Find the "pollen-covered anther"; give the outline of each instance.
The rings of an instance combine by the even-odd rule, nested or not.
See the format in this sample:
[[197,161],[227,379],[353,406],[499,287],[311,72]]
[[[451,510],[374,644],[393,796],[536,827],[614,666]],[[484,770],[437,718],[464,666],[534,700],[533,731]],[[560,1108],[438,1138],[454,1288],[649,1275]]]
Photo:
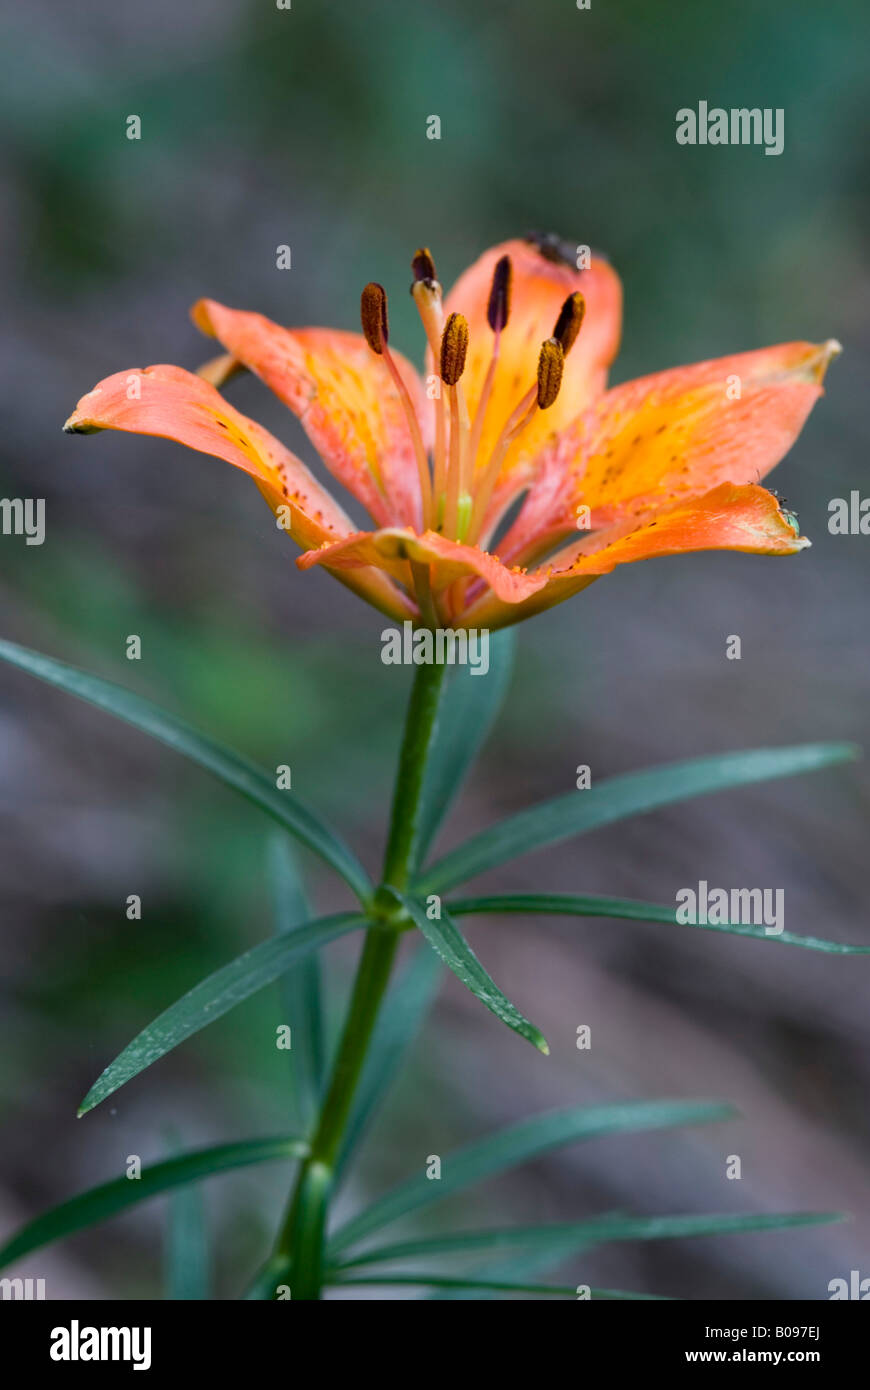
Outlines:
[[428,248],[419,248],[412,259],[411,265],[415,282],[424,281],[435,281],[437,277],[434,261]]
[[370,348],[378,355],[382,355],[388,342],[388,318],[386,293],[382,286],[374,282],[369,282],[362,291],[361,300],[361,321],[363,333]]
[[509,256],[504,255],[497,262],[494,270],[487,309],[487,319],[491,330],[496,334],[505,328],[509,318],[512,282],[512,263]]
[[449,316],[442,335],[440,359],[440,375],[446,385],[455,386],[460,379],[465,369],[468,342],[468,323],[463,315],[455,312]]
[[573,292],[564,302],[561,309],[552,336],[560,343],[565,357],[569,353],[579,333],[584,318],[586,306],[584,296],[579,292]]
[[549,408],[557,399],[561,385],[564,365],[564,353],[561,343],[553,336],[543,343],[540,351],[537,376],[537,405],[542,410]]

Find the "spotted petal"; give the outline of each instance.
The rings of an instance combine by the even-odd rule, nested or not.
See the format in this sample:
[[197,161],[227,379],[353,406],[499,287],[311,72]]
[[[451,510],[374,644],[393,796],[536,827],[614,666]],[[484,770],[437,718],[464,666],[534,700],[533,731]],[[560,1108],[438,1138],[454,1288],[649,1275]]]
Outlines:
[[[352,522],[325,489],[312,477],[305,465],[266,430],[234,409],[211,384],[201,377],[171,365],[157,365],[142,369],[130,369],[106,378],[82,398],[63,428],[70,433],[90,433],[106,429],[167,438],[222,459],[250,474],[292,538],[305,549],[352,533]],[[360,571],[344,580],[375,606],[396,616],[407,616],[407,604],[381,573]]]
[[297,565],[303,569],[319,564],[337,572],[362,566],[377,566],[408,587],[414,585],[410,564],[428,566],[432,590],[439,594],[459,580],[480,580],[503,603],[515,605],[545,586],[548,577],[542,573],[535,575],[505,566],[497,557],[474,546],[454,541],[431,531],[419,535],[409,528],[385,528],[375,532],[358,533],[344,540],[328,543],[318,550],[311,550],[297,558]]
[[579,540],[555,555],[550,563],[530,573],[530,578],[545,578],[545,584],[511,610],[496,594],[471,595],[472,601],[462,620],[466,626],[499,627],[525,618],[561,602],[620,565],[668,555],[706,550],[730,550],[769,555],[794,554],[811,543],[800,536],[774,496],[761,486],[724,483],[709,492],[662,511],[639,526],[627,521]]
[[592,530],[633,518],[635,523],[659,509],[702,494],[724,481],[741,484],[759,481],[777,464],[793,444],[821,390],[825,368],[839,345],[796,342],[665,371],[612,388],[589,410],[567,427],[545,454],[540,473],[513,528],[498,548],[502,555],[528,563],[579,526]]
[[[218,339],[234,358],[255,372],[296,415],[329,469],[381,525],[417,523],[420,515],[419,476],[409,427],[399,396],[382,359],[370,350],[361,334],[320,328],[286,329],[259,314],[230,309],[212,300],[202,299],[193,307],[193,319],[203,332]],[[394,351],[393,356],[415,408],[424,440],[431,426],[431,409],[425,411],[422,386],[412,365]]]

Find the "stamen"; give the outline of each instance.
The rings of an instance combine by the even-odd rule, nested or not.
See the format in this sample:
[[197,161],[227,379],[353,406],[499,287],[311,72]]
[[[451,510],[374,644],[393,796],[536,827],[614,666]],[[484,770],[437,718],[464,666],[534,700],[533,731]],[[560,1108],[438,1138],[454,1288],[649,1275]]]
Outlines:
[[552,337],[560,343],[564,356],[568,354],[577,338],[584,319],[586,306],[584,297],[580,292],[574,292],[565,301],[561,309],[553,331]]
[[442,336],[440,355],[440,375],[446,385],[455,386],[464,372],[468,345],[468,322],[460,313],[452,313],[449,317]]
[[428,248],[419,248],[412,259],[411,265],[415,281],[433,281],[437,279],[434,261]]
[[537,383],[521,400],[509,417],[501,432],[491,455],[480,475],[475,488],[475,500],[469,531],[469,540],[476,544],[486,518],[486,514],[507,452],[535,417],[538,410],[548,409],[555,401],[561,386],[564,362],[564,352],[560,342],[554,336],[542,344],[538,362]]
[[[418,250],[411,263],[415,278],[410,288],[422,322],[433,361],[439,365],[443,324],[442,291],[440,283],[434,276],[434,263],[428,250]],[[434,527],[441,524],[447,475],[446,440],[446,404],[441,391],[433,399],[435,422],[434,458],[434,495],[437,512],[434,518]],[[418,270],[425,269],[433,271],[433,277],[417,278]],[[428,264],[423,264],[423,256],[428,256]]]
[[512,283],[512,263],[509,256],[502,256],[497,263],[494,270],[487,310],[487,320],[494,334],[492,353],[475,414],[469,446],[472,471],[476,472],[478,453],[487,411],[492,393],[499,356],[501,334],[509,319]]
[[542,410],[548,409],[557,399],[561,385],[564,365],[564,354],[561,343],[556,338],[550,338],[543,343],[540,352],[538,366],[537,406]]
[[[361,320],[363,332],[369,347],[383,358],[398,394],[406,417],[417,464],[420,492],[422,530],[428,529],[431,524],[432,501],[431,480],[428,461],[415,409],[406,385],[388,347],[388,314],[386,293],[382,286],[371,281],[364,289],[361,296]],[[416,524],[416,518],[411,517],[411,525]]]
[[361,320],[363,333],[370,348],[378,355],[383,354],[388,342],[388,326],[387,297],[384,288],[375,282],[369,282],[362,291],[361,300]]
[[487,308],[487,319],[490,327],[495,334],[499,334],[506,326],[509,317],[512,283],[512,264],[509,256],[505,255],[501,257],[495,266]]
[[450,432],[444,515],[444,533],[457,538],[460,515],[467,526],[470,489],[469,485],[468,418],[464,397],[458,384],[465,368],[468,344],[468,323],[462,314],[452,313],[449,317],[442,336],[440,356],[440,375],[448,391],[450,410]]

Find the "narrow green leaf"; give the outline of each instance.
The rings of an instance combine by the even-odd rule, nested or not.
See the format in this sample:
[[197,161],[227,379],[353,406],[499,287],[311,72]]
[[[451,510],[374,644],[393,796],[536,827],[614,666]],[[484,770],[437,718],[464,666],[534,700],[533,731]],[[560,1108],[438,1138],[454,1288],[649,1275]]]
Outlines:
[[870,946],[847,945],[813,937],[804,937],[787,932],[769,933],[762,927],[741,924],[683,923],[677,921],[676,909],[672,907],[604,896],[543,894],[518,894],[514,895],[495,895],[459,900],[447,904],[450,913],[455,916],[489,913],[543,914],[606,918],[665,923],[749,937],[833,954],[854,955],[870,954]]
[[[337,1277],[331,1281],[332,1286],[420,1286],[460,1291],[469,1290],[481,1290],[489,1292],[504,1292],[577,1298],[577,1286],[558,1286],[543,1284],[525,1284],[506,1281],[502,1282],[431,1274],[413,1274],[364,1277]],[[673,1301],[662,1296],[608,1289],[590,1289],[591,1300],[648,1301]]]
[[[311,951],[281,975],[279,982],[281,1013],[280,1022],[291,1029],[291,1046],[288,1052],[296,1105],[296,1120],[305,1131],[316,1112],[322,1088],[325,1066],[320,957]],[[274,917],[278,933],[292,932],[312,919],[312,915],[296,858],[286,838],[276,833],[270,840],[269,864]]]
[[423,1175],[408,1179],[337,1230],[329,1244],[330,1254],[338,1252],[402,1216],[568,1143],[610,1135],[707,1123],[733,1118],[737,1112],[726,1104],[658,1101],[595,1107],[576,1107],[547,1113],[528,1119],[446,1156],[442,1162],[440,1182],[433,1183]]
[[208,1178],[223,1172],[273,1160],[306,1157],[310,1147],[303,1141],[286,1135],[217,1146],[193,1152],[145,1167],[139,1179],[118,1178],[83,1193],[43,1214],[25,1226],[0,1249],[0,1267],[4,1267],[34,1250],[103,1221],[132,1206],[181,1185]]
[[422,943],[389,991],[372,1039],[336,1168],[337,1180],[341,1177],[351,1156],[356,1150],[401,1067],[404,1057],[421,1027],[441,981],[442,965],[438,956]]
[[811,771],[856,758],[860,750],[848,743],[831,743],[730,753],[647,769],[608,779],[585,791],[575,791],[527,809],[478,834],[434,864],[413,887],[421,895],[443,892],[507,861],[632,816],[709,793]]
[[362,901],[371,894],[372,882],[350,849],[294,794],[277,789],[274,778],[242,756],[194,730],[180,718],[120,686],[0,638],[0,659],[126,722],[203,767],[259,807],[334,868]]
[[434,737],[430,746],[421,797],[413,865],[421,861],[460,791],[477,755],[496,718],[508,688],[514,663],[515,635],[513,628],[490,635],[490,667],[485,675],[475,674],[469,666],[458,667],[442,695]]
[[85,1097],[78,1113],[84,1115],[124,1084],[194,1034],[276,979],[306,953],[316,950],[337,937],[365,925],[365,918],[346,913],[324,918],[258,944],[200,982],[137,1035],[103,1072]]
[[367,1264],[444,1254],[464,1254],[482,1250],[533,1249],[546,1248],[550,1242],[576,1237],[587,1250],[604,1243],[637,1240],[651,1240],[736,1234],[833,1223],[846,1219],[842,1213],[792,1213],[765,1215],[684,1215],[657,1217],[636,1217],[617,1215],[599,1216],[584,1222],[452,1233],[439,1237],[421,1238],[364,1252],[339,1263],[338,1269],[354,1269]]
[[273,1301],[277,1287],[287,1282],[290,1276],[292,1262],[289,1256],[282,1255],[271,1257],[260,1267],[244,1293],[244,1301]]
[[209,1254],[204,1197],[201,1187],[191,1185],[180,1188],[170,1196],[166,1248],[166,1278],[167,1298],[172,1301],[201,1301],[209,1299]]
[[[586,1235],[578,1235],[568,1227],[568,1235],[563,1231],[544,1246],[530,1247],[491,1258],[465,1272],[482,1283],[503,1282],[530,1283],[541,1275],[563,1266],[577,1254],[585,1249]],[[486,1301],[495,1299],[495,1293],[483,1286],[461,1294],[455,1290],[442,1288],[429,1295],[429,1301]]]
[[430,920],[423,905],[409,897],[402,897],[402,901],[420,930],[444,962],[482,1003],[509,1027],[528,1040],[545,1055],[549,1055],[549,1046],[540,1031],[524,1017],[499,989],[488,974],[442,906],[440,920]]

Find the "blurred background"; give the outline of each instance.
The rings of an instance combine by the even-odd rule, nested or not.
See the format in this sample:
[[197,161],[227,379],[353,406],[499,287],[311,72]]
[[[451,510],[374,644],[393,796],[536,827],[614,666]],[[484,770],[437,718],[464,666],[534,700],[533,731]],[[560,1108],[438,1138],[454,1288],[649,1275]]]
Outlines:
[[[239,472],[165,442],[118,435],[66,439],[59,428],[79,397],[110,372],[165,360],[192,368],[214,353],[186,317],[201,294],[290,323],[356,327],[359,287],[375,278],[391,291],[394,341],[417,360],[422,346],[406,290],[414,247],[429,244],[446,285],[488,244],[538,228],[605,251],[625,280],[625,343],[612,380],[795,338],[839,338],[846,348],[802,437],[774,480],[815,546],[792,560],[704,554],[627,567],[519,632],[518,665],[504,712],[442,841],[444,846],[527,803],[571,790],[579,762],[600,777],[671,759],[757,745],[866,737],[869,682],[866,537],[828,535],[828,501],[867,484],[868,260],[867,16],[850,0],[714,3],[549,0],[421,5],[303,0],[187,0],[6,4],[0,73],[3,169],[0,496],[46,498],[46,544],[1,539],[3,635],[127,684],[271,767],[289,762],[295,789],[337,825],[376,869],[409,672],[380,664],[381,618],[317,570],[302,575],[257,492]],[[427,1228],[576,1219],[599,1212],[848,1210],[850,1224],[777,1234],[610,1247],[566,1267],[567,1279],[693,1299],[825,1299],[829,1279],[870,1272],[869,963],[656,925],[515,918],[467,921],[473,945],[501,986],[551,1039],[545,1060],[448,979],[342,1198],[348,1208],[459,1144],[550,1106],[670,1097],[729,1100],[743,1118],[713,1127],[604,1140],[568,1149],[428,1213]],[[5,667],[0,672],[2,1232],[124,1168],[126,1157],[293,1129],[291,1062],[273,1045],[281,1008],[274,988],[233,1011],[78,1123],[74,1110],[95,1076],[145,1023],[198,979],[272,931],[266,863],[270,824],[254,809],[145,737]],[[783,886],[789,931],[870,943],[866,908],[870,782],[859,764],[678,807],[525,859],[474,886],[610,893],[669,903],[685,884]],[[162,1297],[161,1202],[27,1259],[19,1272],[48,1278],[49,1297]],[[206,1185],[215,1297],[235,1298],[266,1250],[289,1182],[279,1163]],[[785,108],[785,153],[676,145],[675,111],[704,99],[711,105]],[[312,462],[311,450],[289,413],[253,378],[240,378],[227,395]],[[326,952],[332,1014],[338,1017],[356,954],[353,939]],[[307,859],[308,892],[320,913],[345,907],[345,892]],[[125,661],[127,635],[142,637],[142,662]],[[125,919],[128,894],[142,895],[142,922]],[[727,1155],[742,1156],[742,1181],[725,1180]],[[742,660],[725,659],[728,635],[742,636]],[[275,269],[278,245],[292,247],[292,270]],[[428,115],[441,116],[441,142],[425,139]],[[574,1046],[579,1024],[592,1026],[591,1051]],[[142,140],[126,139],[127,115],[141,116]]]

